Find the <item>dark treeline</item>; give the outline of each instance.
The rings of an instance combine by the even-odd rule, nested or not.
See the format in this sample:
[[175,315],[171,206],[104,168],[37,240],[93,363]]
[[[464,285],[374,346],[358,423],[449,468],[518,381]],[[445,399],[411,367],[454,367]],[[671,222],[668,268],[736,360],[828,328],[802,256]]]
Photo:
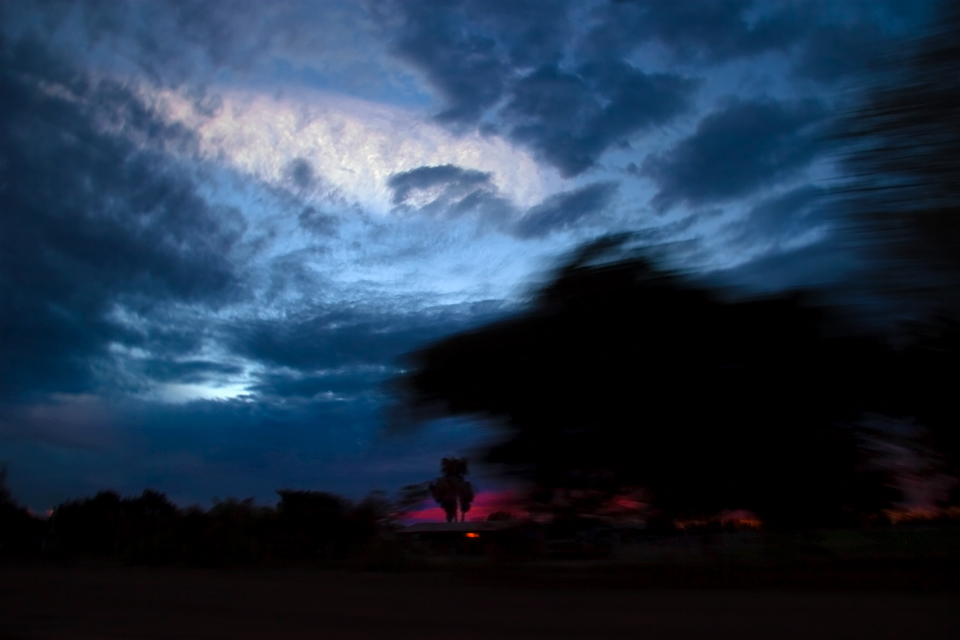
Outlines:
[[92,497],[59,504],[49,519],[39,519],[17,505],[6,490],[0,510],[0,555],[62,559],[85,558],[112,559],[128,563],[183,564],[202,566],[247,566],[261,564],[338,564],[358,557],[370,562],[385,554],[383,533],[394,528],[389,502],[376,492],[356,503],[326,491],[278,490],[280,499],[275,507],[256,505],[252,499],[218,501],[208,511],[198,507],[178,508],[162,493],[148,489],[136,497],[122,497],[113,491],[101,491]]

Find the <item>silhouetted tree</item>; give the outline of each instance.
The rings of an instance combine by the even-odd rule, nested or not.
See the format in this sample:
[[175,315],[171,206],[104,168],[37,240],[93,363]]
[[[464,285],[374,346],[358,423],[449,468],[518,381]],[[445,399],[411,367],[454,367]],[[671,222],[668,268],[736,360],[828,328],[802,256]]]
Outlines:
[[57,507],[52,517],[51,532],[52,548],[61,553],[87,553],[100,556],[123,555],[134,561],[164,561],[178,555],[178,546],[174,538],[175,521],[179,512],[163,493],[148,489],[137,498],[123,498],[114,491],[101,491],[92,498],[67,502]]
[[118,551],[120,538],[119,532],[121,500],[120,495],[112,491],[100,491],[92,498],[70,501],[60,505],[56,508],[52,517],[51,534],[55,548],[61,553],[88,553],[98,555],[112,555]]
[[16,504],[12,497],[12,495],[7,485],[7,480],[9,472],[9,467],[5,464],[0,465],[0,505],[14,505]]
[[360,541],[374,537],[379,531],[390,529],[395,526],[395,509],[383,491],[372,491],[352,508],[350,516],[353,523],[353,533],[355,538]]
[[256,504],[252,498],[238,499],[231,497],[224,500],[217,500],[207,514],[206,526],[194,550],[193,557],[200,565],[221,566],[254,564],[268,557],[273,550],[273,535],[278,527],[278,517],[274,509]]
[[342,552],[352,533],[352,524],[349,518],[351,505],[345,498],[328,492],[312,491],[281,490],[277,492],[281,498],[277,508],[279,529],[283,538],[283,547],[287,553],[320,558],[332,557]]
[[46,532],[47,526],[46,522],[35,517],[25,508],[19,505],[14,499],[7,485],[8,469],[7,465],[3,463],[0,467],[0,555],[13,555],[32,554],[40,551],[40,544]]
[[535,482],[534,499],[555,512],[592,511],[614,494],[637,487],[650,488],[655,508],[678,517],[687,512],[714,514],[725,508],[744,508],[759,514],[767,522],[786,526],[851,522],[859,512],[876,512],[891,497],[877,478],[859,468],[863,458],[855,432],[841,425],[855,423],[863,411],[885,412],[893,364],[889,351],[876,341],[850,337],[828,337],[830,315],[796,295],[749,301],[726,301],[676,275],[659,270],[643,257],[617,254],[625,238],[613,238],[585,247],[536,297],[529,310],[515,318],[442,340],[411,355],[411,372],[397,381],[397,391],[415,420],[452,415],[475,415],[503,425],[506,438],[486,452],[485,461]]

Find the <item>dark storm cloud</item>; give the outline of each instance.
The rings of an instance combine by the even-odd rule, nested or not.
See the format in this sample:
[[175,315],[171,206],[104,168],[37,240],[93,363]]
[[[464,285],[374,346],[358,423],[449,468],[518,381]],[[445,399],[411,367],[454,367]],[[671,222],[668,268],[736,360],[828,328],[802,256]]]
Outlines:
[[336,235],[339,221],[336,216],[322,212],[311,206],[306,206],[298,216],[298,220],[301,227],[311,232],[321,236],[332,236]]
[[[454,218],[466,215],[473,215],[482,222],[501,227],[515,212],[515,206],[501,195],[492,181],[492,173],[449,165],[424,166],[392,175],[386,184],[393,191],[392,202],[400,209],[440,218]],[[409,200],[420,198],[419,206],[414,206]]]
[[3,388],[9,393],[27,390],[80,391],[90,387],[93,359],[104,355],[109,342],[136,344],[145,338],[109,316],[118,303],[145,314],[156,302],[173,300],[214,306],[231,295],[237,285],[226,255],[243,230],[243,223],[234,211],[212,207],[199,195],[192,178],[157,149],[167,147],[190,148],[192,138],[180,128],[165,125],[129,89],[111,80],[94,81],[49,55],[35,42],[3,47],[0,69],[0,129],[0,210],[0,279]]
[[757,243],[771,243],[778,244],[799,237],[805,232],[824,225],[829,221],[824,209],[824,190],[815,186],[807,185],[758,203],[740,220],[729,226],[728,230],[732,233],[731,241],[733,245],[742,246]]
[[[402,3],[395,5],[404,21],[394,48],[398,56],[418,67],[444,100],[446,108],[438,114],[438,120],[458,126],[502,127],[511,139],[528,146],[568,177],[590,169],[605,150],[651,127],[665,123],[686,110],[698,83],[672,74],[648,74],[623,61],[588,56],[571,69],[558,65],[563,53],[563,40],[548,32],[568,33],[571,29],[566,3],[528,3],[521,10],[510,3]],[[487,117],[490,110],[498,112],[499,123]]]
[[795,66],[795,73],[802,78],[807,78],[824,83],[830,83],[862,73],[883,51],[884,47],[897,46],[892,38],[885,37],[877,25],[866,23],[859,23],[850,25],[823,25],[811,31]]
[[292,82],[326,90],[332,89],[370,99],[404,103],[423,101],[422,93],[409,78],[401,77],[393,65],[383,65],[381,36],[362,2],[316,2],[309,0],[255,3],[242,0],[192,1],[89,0],[70,2],[5,2],[1,29],[13,39],[28,33],[59,48],[61,52],[100,71],[141,77],[158,86],[173,86],[192,91],[197,114],[210,116],[220,108],[218,96],[205,90],[208,85],[256,80],[267,83]]
[[441,94],[448,106],[437,116],[441,121],[455,123],[472,123],[478,120],[484,112],[499,100],[511,69],[509,62],[495,39],[489,36],[467,32],[454,26],[459,7],[455,4],[443,2],[425,2],[411,3],[401,2],[396,5],[401,11],[405,20],[404,33],[396,42],[395,51],[398,56],[423,70],[428,80]]
[[297,189],[304,190],[309,188],[314,185],[317,179],[313,166],[308,160],[298,157],[289,163],[284,171],[286,179],[290,181]]
[[399,57],[421,69],[430,83],[443,97],[447,107],[437,116],[440,121],[455,124],[474,124],[501,99],[517,67],[535,66],[559,57],[565,35],[569,29],[566,19],[566,2],[514,3],[469,3],[444,2],[399,2],[392,6],[402,17],[401,31],[393,48]]
[[[244,68],[256,60],[257,51],[263,52],[266,40],[261,31],[254,34],[255,41],[251,43],[251,32],[243,26],[258,23],[254,20],[253,5],[243,2],[158,2],[146,3],[115,1],[90,1],[73,3],[35,2],[18,3],[10,12],[11,29],[64,42],[73,41],[74,46],[85,47],[106,46],[110,51],[113,64],[132,64],[153,81],[162,84],[184,82],[206,66]],[[79,51],[77,55],[84,56],[87,51]]]
[[465,13],[471,21],[497,34],[503,43],[504,50],[512,66],[517,68],[534,67],[549,61],[557,61],[562,57],[565,46],[570,39],[572,28],[567,16],[571,3],[566,0],[542,0],[535,2],[470,2],[465,4]]
[[640,45],[651,41],[658,42],[678,57],[705,63],[718,63],[734,58],[758,54],[770,50],[783,50],[791,46],[802,35],[807,17],[791,5],[769,3],[768,10],[757,16],[753,15],[758,4],[747,0],[685,0],[678,2],[656,1],[603,3],[594,13],[598,24],[588,36],[588,44],[599,55],[624,55]]
[[575,73],[561,71],[554,65],[544,66],[521,79],[514,85],[510,101],[500,114],[508,125],[510,138],[529,146],[567,176],[574,176],[592,167],[605,150],[617,143],[627,143],[630,137],[650,127],[666,123],[679,114],[687,110],[697,83],[672,74],[647,74],[622,61],[586,64]]
[[522,238],[541,237],[573,226],[582,220],[600,212],[608,205],[616,193],[617,183],[603,182],[588,185],[578,189],[553,195],[540,204],[532,207],[514,227],[514,234]]
[[660,190],[651,203],[662,212],[680,203],[697,206],[728,200],[748,195],[760,188],[798,172],[810,163],[821,148],[813,126],[823,117],[823,108],[819,103],[811,101],[784,104],[769,100],[734,101],[702,119],[693,135],[663,153],[647,156],[641,168],[641,174],[653,180]]

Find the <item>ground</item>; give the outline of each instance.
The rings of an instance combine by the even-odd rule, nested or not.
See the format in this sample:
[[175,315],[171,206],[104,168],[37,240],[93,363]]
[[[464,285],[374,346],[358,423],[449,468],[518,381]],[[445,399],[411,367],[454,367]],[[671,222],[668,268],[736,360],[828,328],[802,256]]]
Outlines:
[[72,565],[7,564],[0,567],[0,637],[65,639],[110,638],[413,638],[504,639],[517,638],[765,638],[790,639],[871,638],[952,639],[960,637],[960,592],[955,590],[835,589],[786,588],[744,589],[639,588],[603,586],[576,578],[584,572],[569,568],[563,576],[543,574],[535,581],[516,576],[451,572],[377,573],[288,570],[224,570]]

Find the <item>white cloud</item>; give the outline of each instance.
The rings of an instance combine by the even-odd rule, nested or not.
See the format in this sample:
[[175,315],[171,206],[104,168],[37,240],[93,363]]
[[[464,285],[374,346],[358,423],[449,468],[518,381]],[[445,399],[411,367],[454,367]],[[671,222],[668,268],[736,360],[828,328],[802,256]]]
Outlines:
[[386,182],[392,174],[420,167],[451,164],[492,174],[492,180],[502,194],[521,208],[530,207],[561,188],[561,180],[553,170],[541,168],[527,152],[514,147],[501,138],[474,133],[457,136],[415,113],[390,106],[322,93],[303,90],[272,95],[237,89],[219,91],[223,106],[215,116],[206,119],[195,114],[187,100],[174,93],[165,94],[172,117],[198,132],[202,157],[227,163],[233,168],[269,183],[291,189],[290,163],[299,158],[309,162],[322,187],[317,190],[380,214],[390,211],[390,192]]

